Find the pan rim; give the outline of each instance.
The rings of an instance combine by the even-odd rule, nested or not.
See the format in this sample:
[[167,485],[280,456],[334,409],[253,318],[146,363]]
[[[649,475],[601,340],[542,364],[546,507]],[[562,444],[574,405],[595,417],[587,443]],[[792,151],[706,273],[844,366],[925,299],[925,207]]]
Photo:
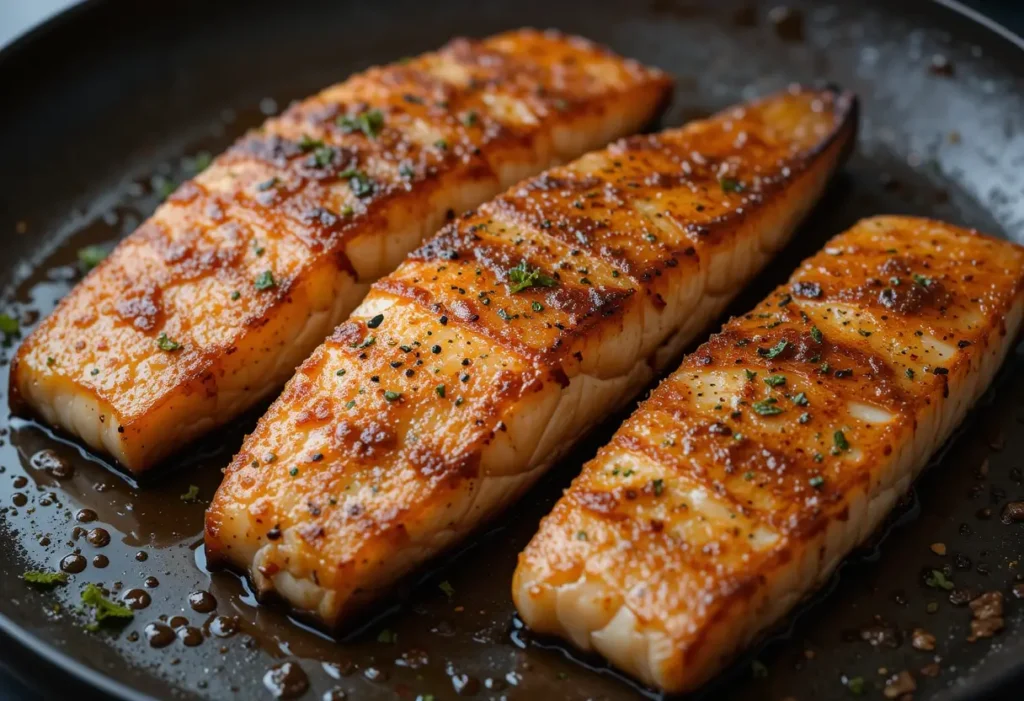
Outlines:
[[[76,657],[42,638],[0,611],[0,640],[5,645],[15,645],[39,664],[59,670],[63,676],[85,685],[87,691],[120,701],[155,701],[155,697],[145,694],[82,662]],[[42,22],[16,36],[0,48],[0,71],[4,70],[20,53],[33,47],[61,28],[88,15],[112,0],[83,0],[52,15]],[[965,5],[961,0],[929,0],[932,4],[949,11],[997,37],[1024,54],[1024,37],[983,13]],[[957,701],[970,698],[987,698],[1018,680],[1024,679],[1024,663],[1001,670],[997,673],[976,679],[972,685],[958,689],[948,689],[939,695],[945,698]],[[36,690],[37,686],[5,665],[6,671]]]

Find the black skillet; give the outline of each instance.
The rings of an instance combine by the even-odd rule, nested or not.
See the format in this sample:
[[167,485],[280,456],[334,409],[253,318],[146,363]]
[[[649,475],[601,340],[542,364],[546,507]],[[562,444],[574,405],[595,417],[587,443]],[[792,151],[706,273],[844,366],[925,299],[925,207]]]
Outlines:
[[[88,244],[116,240],[153,209],[166,182],[186,176],[201,150],[218,151],[266,113],[359,69],[436,47],[455,34],[482,35],[521,25],[552,26],[589,36],[678,76],[678,90],[664,123],[669,126],[793,81],[829,80],[859,92],[865,114],[857,154],[790,247],[733,308],[744,310],[826,239],[860,217],[885,211],[933,215],[1024,241],[1024,42],[956,6],[925,2],[795,2],[780,10],[771,3],[665,0],[374,2],[142,2],[110,0],[76,7],[0,53],[0,206],[2,310],[20,317],[25,331],[77,280],[76,251]],[[484,698],[630,698],[644,692],[591,659],[577,660],[550,641],[533,639],[518,626],[507,590],[516,555],[561,489],[623,417],[612,418],[491,531],[402,593],[374,622],[340,642],[328,641],[253,601],[238,578],[203,570],[200,543],[203,504],[181,500],[193,483],[206,501],[252,416],[182,455],[141,487],[32,424],[4,418],[0,462],[0,659],[35,683],[81,697],[268,698],[263,675],[273,666],[289,660],[310,683],[309,700],[336,686],[355,698],[452,698],[458,690]],[[866,697],[880,698],[886,677],[907,670],[917,682],[916,698],[964,699],[1013,690],[1024,674],[1024,603],[1012,595],[1024,568],[1024,524],[1001,524],[1003,505],[1022,498],[1024,364],[1016,357],[941,460],[926,474],[875,543],[855,553],[829,586],[711,686],[709,697],[823,699],[852,697],[859,686]],[[87,633],[75,608],[85,582],[100,582],[117,593],[143,589],[151,601],[124,629]],[[970,611],[956,602],[984,591],[1000,591],[1006,598],[1005,629],[993,638],[967,642]],[[19,578],[26,569],[53,568],[76,551],[88,566],[67,585],[47,593],[29,589]],[[150,647],[142,631],[161,617],[183,616],[189,625],[164,648]],[[196,612],[186,598],[195,589],[208,590],[217,601],[216,611]],[[914,648],[916,627],[935,636],[933,652]],[[955,589],[936,588],[932,570],[942,570]]]

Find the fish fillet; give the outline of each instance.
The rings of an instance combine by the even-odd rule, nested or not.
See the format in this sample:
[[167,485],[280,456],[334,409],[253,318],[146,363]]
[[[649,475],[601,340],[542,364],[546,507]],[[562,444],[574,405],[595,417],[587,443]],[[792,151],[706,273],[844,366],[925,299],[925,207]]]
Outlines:
[[512,593],[522,618],[534,631],[561,636],[581,648],[595,651],[645,683],[673,693],[695,689],[822,581],[851,549],[870,535],[987,386],[1018,334],[1024,300],[1024,248],[924,218],[880,217],[863,221],[831,242],[750,313],[731,320],[654,391],[583,471],[545,519],[518,562]]
[[854,103],[848,94],[795,89],[659,135],[634,137],[522,183],[442,230],[390,275],[377,282],[363,303],[301,367],[233,460],[207,514],[206,542],[210,560],[248,570],[259,592],[275,592],[310,617],[331,628],[413,568],[451,545],[523,492],[579,436],[650,382],[658,367],[723,310],[723,305],[786,239],[824,187],[854,137]]
[[22,345],[12,366],[12,405],[72,434],[136,473],[146,470],[191,439],[227,421],[281,387],[301,361],[356,307],[373,281],[395,268],[410,250],[454,216],[477,205],[520,180],[643,127],[665,103],[672,85],[665,74],[616,56],[584,39],[523,29],[481,41],[455,40],[440,51],[386,67],[371,69],[294,106],[241,139],[195,179],[184,184],[75,289]]

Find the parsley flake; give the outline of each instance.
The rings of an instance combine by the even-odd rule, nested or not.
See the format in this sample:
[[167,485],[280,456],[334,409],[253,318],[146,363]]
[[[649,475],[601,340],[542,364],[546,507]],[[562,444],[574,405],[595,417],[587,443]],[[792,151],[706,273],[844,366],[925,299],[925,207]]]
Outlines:
[[161,332],[157,339],[157,344],[160,350],[168,352],[173,352],[178,350],[182,347],[180,343],[168,337],[165,332]]
[[86,630],[93,632],[97,631],[105,624],[117,625],[126,623],[134,618],[134,614],[131,609],[108,600],[100,587],[90,582],[81,592],[81,602],[85,608],[93,610],[93,621],[86,626]]
[[755,402],[751,405],[754,411],[761,416],[771,416],[781,414],[784,410],[777,406],[777,399],[770,397],[761,401]]
[[198,501],[199,489],[198,485],[190,485],[186,493],[180,495],[181,501],[188,503],[193,503]]
[[336,122],[337,126],[345,133],[361,132],[369,138],[373,139],[377,137],[384,125],[384,116],[381,110],[377,109],[371,109],[355,116],[344,115],[337,117]]
[[274,288],[276,284],[272,271],[266,270],[259,274],[254,281],[254,285],[257,290],[262,291]]
[[769,349],[759,348],[757,350],[758,355],[769,359],[773,359],[783,353],[788,346],[788,342],[785,340],[780,340],[778,343]]
[[77,255],[79,265],[83,272],[87,272],[91,270],[106,258],[109,252],[107,248],[97,245],[89,245],[78,250]]
[[28,584],[41,588],[52,588],[58,585],[67,583],[68,579],[67,575],[63,572],[26,571],[22,575],[22,579]]
[[508,289],[511,294],[515,294],[532,287],[554,287],[558,284],[555,279],[542,273],[539,268],[530,268],[525,260],[507,271],[508,279]]

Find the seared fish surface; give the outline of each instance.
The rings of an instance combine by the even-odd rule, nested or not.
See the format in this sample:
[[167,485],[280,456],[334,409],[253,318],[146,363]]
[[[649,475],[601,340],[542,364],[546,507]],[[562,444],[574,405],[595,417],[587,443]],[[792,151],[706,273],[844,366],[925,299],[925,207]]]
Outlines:
[[525,622],[535,631],[562,636],[583,649],[595,650],[641,681],[671,693],[695,689],[822,581],[852,548],[869,536],[990,382],[1021,328],[1024,248],[924,218],[880,217],[863,221],[833,240],[749,314],[731,320],[657,388],[573,482],[521,556],[512,587],[516,605]]
[[822,189],[854,135],[854,106],[849,95],[795,89],[679,129],[628,139],[523,183],[442,230],[390,275],[377,282],[363,303],[301,367],[233,460],[207,514],[206,541],[210,560],[247,569],[260,592],[276,591],[299,610],[332,627],[409,570],[453,544],[524,491],[578,436],[649,383],[656,369],[721,312],[724,304],[785,240]]
[[296,105],[241,139],[195,179],[184,184],[134,233],[75,288],[23,344],[12,367],[12,403],[17,410],[32,412],[139,473],[193,438],[229,420],[284,384],[296,367],[360,301],[373,281],[394,269],[407,254],[448,219],[483,202],[511,184],[638,129],[651,120],[669,96],[670,81],[665,74],[618,57],[586,40],[524,29],[481,41],[455,40],[440,51],[384,68],[373,68]]

